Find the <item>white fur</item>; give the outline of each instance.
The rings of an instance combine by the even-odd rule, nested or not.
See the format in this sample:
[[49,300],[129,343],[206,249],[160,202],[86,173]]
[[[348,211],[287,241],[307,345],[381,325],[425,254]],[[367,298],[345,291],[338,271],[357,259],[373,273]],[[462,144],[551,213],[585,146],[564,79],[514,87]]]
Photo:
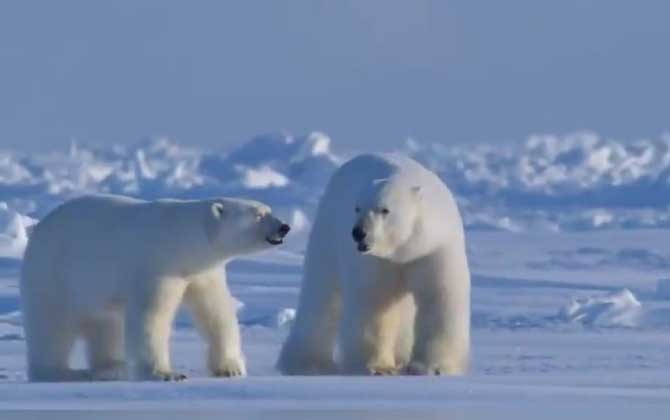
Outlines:
[[[183,299],[188,303],[201,332],[208,342],[208,366],[212,374],[219,376],[245,375],[245,369],[234,302],[221,275],[221,266],[235,256],[269,247],[268,238],[274,238],[281,222],[272,216],[268,207],[260,203],[234,199],[219,199],[200,201],[165,200],[148,202],[117,196],[87,196],[70,201],[56,209],[37,225],[26,250],[22,274],[21,293],[28,352],[28,374],[32,381],[52,381],[92,379],[109,380],[131,377],[140,380],[179,380],[182,376],[172,371],[168,345],[174,317]],[[90,370],[78,371],[69,368],[68,361],[73,343],[80,336],[86,341]]]
[[[303,281],[295,323],[280,355],[278,367],[284,374],[320,374],[337,372],[333,349],[338,341],[340,354],[339,371],[348,374],[393,374],[401,371],[412,374],[460,374],[466,371],[469,363],[470,283],[462,221],[451,193],[438,177],[411,159],[393,154],[362,155],[343,165],[332,178],[320,203],[306,253]],[[352,236],[353,226],[360,226],[368,233],[363,243],[370,248],[366,253],[359,252]]]

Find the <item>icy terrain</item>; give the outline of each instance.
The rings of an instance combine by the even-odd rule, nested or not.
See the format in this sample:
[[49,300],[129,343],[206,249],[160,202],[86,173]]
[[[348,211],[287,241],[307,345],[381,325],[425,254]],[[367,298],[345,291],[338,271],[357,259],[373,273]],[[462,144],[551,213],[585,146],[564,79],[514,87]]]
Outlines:
[[[439,144],[423,144],[410,139],[401,151],[412,156],[440,175],[457,195],[469,228],[483,230],[565,230],[578,231],[611,228],[669,228],[670,222],[670,136],[627,143],[602,138],[593,133],[580,132],[560,137],[547,135],[531,137],[521,145],[446,146]],[[324,133],[315,132],[305,136],[296,137],[283,133],[259,135],[226,155],[190,149],[164,138],[143,140],[132,146],[103,148],[85,147],[74,144],[64,153],[26,155],[0,150],[0,202],[5,201],[11,208],[31,216],[39,216],[67,198],[86,192],[103,192],[127,194],[148,198],[161,197],[200,197],[225,194],[257,197],[289,211],[296,210],[310,214],[328,177],[348,155],[333,150],[330,138]]]
[[[287,378],[278,376],[273,365],[294,314],[301,272],[302,253],[316,203],[328,177],[349,155],[334,151],[329,137],[321,132],[298,137],[277,133],[255,138],[227,154],[190,149],[165,139],[146,140],[129,147],[96,148],[73,145],[68,152],[30,155],[0,150],[0,408],[273,408],[310,409],[477,407],[597,407],[611,411],[611,418],[625,418],[623,413],[664,414],[656,408],[670,404],[670,279],[670,248],[670,138],[624,143],[600,138],[593,133],[578,133],[564,137],[536,136],[519,146],[448,147],[409,141],[403,150],[439,173],[457,195],[468,229],[468,247],[473,276],[473,373],[463,378],[359,378],[349,377]],[[204,369],[203,346],[186,313],[179,316],[173,340],[173,364],[192,378],[185,383],[26,384],[24,345],[17,286],[21,254],[34,222],[65,199],[87,192],[114,192],[147,198],[166,197],[196,198],[219,195],[239,195],[267,201],[295,227],[281,250],[236,261],[228,267],[231,290],[242,303],[240,318],[250,377],[239,380],[208,379]],[[74,362],[81,365],[83,356],[79,350]]]

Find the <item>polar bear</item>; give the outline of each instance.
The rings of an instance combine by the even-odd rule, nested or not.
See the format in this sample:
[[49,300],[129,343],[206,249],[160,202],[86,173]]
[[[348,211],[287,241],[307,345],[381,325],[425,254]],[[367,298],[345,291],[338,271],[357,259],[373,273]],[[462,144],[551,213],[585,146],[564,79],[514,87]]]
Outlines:
[[[198,327],[208,343],[208,368],[214,376],[236,376],[245,374],[245,364],[241,348],[235,303],[222,276],[221,266],[234,257],[280,244],[290,228],[271,214],[271,208],[258,202],[229,198],[194,201],[162,200],[150,202],[119,196],[96,195],[78,198],[63,204],[39,222],[29,240],[24,260],[20,287],[27,345],[28,376],[31,381],[106,380],[131,378],[137,380],[179,380],[185,377],[171,369],[168,343],[174,316],[183,299],[190,307]],[[89,370],[70,369],[68,361],[74,341],[80,337],[86,342]]]
[[[342,166],[332,177],[320,202],[306,252],[303,279],[295,322],[282,349],[277,366],[283,374],[323,374],[339,372],[346,374],[463,374],[468,367],[470,335],[470,279],[462,221],[452,194],[437,176],[412,159],[396,154],[370,154],[357,157]],[[336,341],[339,349],[339,366],[333,361]]]

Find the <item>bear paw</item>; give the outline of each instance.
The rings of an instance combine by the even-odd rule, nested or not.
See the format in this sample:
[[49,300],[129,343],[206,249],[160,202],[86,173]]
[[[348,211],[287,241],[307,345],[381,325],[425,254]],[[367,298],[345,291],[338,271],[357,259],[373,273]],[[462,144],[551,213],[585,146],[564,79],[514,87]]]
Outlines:
[[404,373],[408,375],[441,375],[440,368],[432,367],[423,362],[411,361],[405,368]]
[[404,368],[404,373],[408,375],[458,375],[463,373],[462,369],[459,369],[453,366],[448,365],[444,364],[428,364],[424,362],[416,361],[412,361]]
[[118,381],[127,380],[128,378],[127,365],[123,362],[118,362],[104,367],[94,368],[92,371],[92,381]]
[[172,382],[178,382],[186,380],[187,376],[184,374],[173,372],[154,372],[152,379],[157,381]]
[[180,373],[174,372],[168,367],[159,368],[151,366],[147,364],[139,364],[133,366],[131,370],[131,379],[138,381],[184,381],[188,376]]
[[229,358],[220,363],[218,367],[212,370],[213,376],[218,377],[235,377],[246,376],[246,370],[244,361],[240,358]]
[[369,373],[374,376],[393,376],[398,374],[400,370],[394,366],[388,366],[385,365],[381,366],[374,366],[368,367]]

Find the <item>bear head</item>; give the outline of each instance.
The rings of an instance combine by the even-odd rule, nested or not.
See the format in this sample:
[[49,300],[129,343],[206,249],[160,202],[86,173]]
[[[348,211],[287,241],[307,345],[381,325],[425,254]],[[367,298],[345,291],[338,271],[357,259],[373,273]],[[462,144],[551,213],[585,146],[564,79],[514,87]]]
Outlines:
[[351,234],[359,252],[381,258],[390,259],[395,259],[400,251],[406,247],[412,238],[416,229],[417,220],[421,213],[420,206],[422,199],[422,192],[420,186],[408,184],[401,179],[377,179],[360,192],[355,203],[355,221]]
[[282,244],[284,238],[290,229],[289,225],[272,215],[271,208],[262,203],[250,200],[230,198],[220,198],[209,203],[206,227],[207,236],[211,246],[220,254],[227,258],[260,250]]

